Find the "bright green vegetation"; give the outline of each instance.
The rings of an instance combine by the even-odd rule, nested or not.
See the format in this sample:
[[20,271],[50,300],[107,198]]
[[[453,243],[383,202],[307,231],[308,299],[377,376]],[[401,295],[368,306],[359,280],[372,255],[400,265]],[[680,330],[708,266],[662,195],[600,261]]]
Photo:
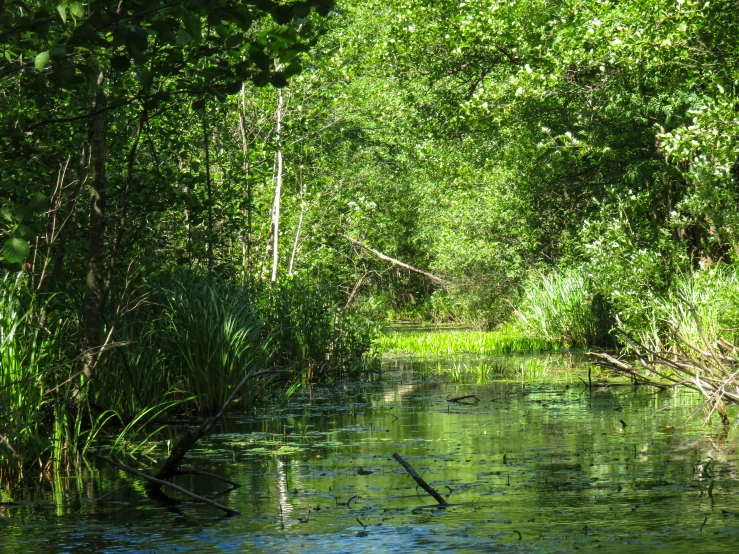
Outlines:
[[425,356],[445,357],[460,354],[473,354],[486,356],[503,354],[515,352],[531,352],[556,349],[560,347],[560,343],[550,342],[535,338],[530,338],[518,329],[507,327],[498,331],[451,330],[438,332],[418,331],[414,332],[392,331],[380,334],[375,342],[379,350],[392,354],[411,354]]
[[281,402],[301,385],[332,384],[376,368],[372,339],[378,324],[403,320],[455,323],[492,332],[384,335],[375,343],[384,352],[489,354],[564,348],[648,351],[650,356],[712,348],[739,339],[739,10],[734,0],[0,0],[0,467],[46,467],[48,461],[80,462],[98,438],[159,415],[197,418],[215,413],[247,372],[274,369],[247,385],[234,410],[267,396]]
[[[218,411],[247,370],[274,368],[284,372],[278,383],[299,382],[307,377],[331,380],[355,376],[373,367],[375,360],[368,355],[376,327],[366,320],[345,314],[330,299],[294,280],[274,287],[240,286],[182,274],[140,287],[128,302],[137,306],[111,331],[111,352],[98,379],[77,381],[74,336],[77,320],[62,318],[63,301],[58,297],[40,305],[26,294],[22,275],[15,282],[6,277],[0,292],[0,354],[2,361],[0,396],[3,413],[2,442],[12,455],[4,459],[28,462],[51,455],[67,464],[79,454],[83,456],[102,427],[129,431],[166,413],[209,415]],[[242,397],[242,403],[252,403],[259,390],[253,387]],[[54,335],[43,332],[47,327],[55,330]],[[43,326],[33,322],[44,318]],[[52,424],[53,435],[46,430]]]

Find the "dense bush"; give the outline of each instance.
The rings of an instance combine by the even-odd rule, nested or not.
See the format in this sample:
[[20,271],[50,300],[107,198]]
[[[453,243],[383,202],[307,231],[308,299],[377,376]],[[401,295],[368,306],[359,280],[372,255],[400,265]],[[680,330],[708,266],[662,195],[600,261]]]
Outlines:
[[[41,458],[67,459],[86,449],[102,425],[117,422],[121,425],[166,406],[203,415],[217,412],[236,385],[248,372],[271,368],[280,369],[279,380],[286,384],[302,378],[329,379],[358,374],[374,365],[370,350],[376,327],[370,321],[338,308],[336,302],[327,294],[296,278],[274,287],[259,284],[246,286],[195,275],[178,273],[139,284],[133,309],[117,319],[114,313],[105,318],[111,323],[110,342],[99,362],[95,379],[78,381],[80,368],[75,363],[77,320],[61,318],[50,312],[52,303],[39,304],[29,290],[22,273],[16,277],[6,274],[0,282],[0,458],[25,462]],[[254,398],[256,382],[241,393],[246,399]]]

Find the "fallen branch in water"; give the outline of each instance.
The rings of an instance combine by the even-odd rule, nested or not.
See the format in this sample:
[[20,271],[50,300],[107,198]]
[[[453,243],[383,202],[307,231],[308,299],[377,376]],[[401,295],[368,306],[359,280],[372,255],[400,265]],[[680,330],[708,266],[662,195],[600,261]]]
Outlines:
[[[184,434],[175,444],[169,456],[155,476],[157,480],[165,481],[176,475],[179,470],[179,466],[185,456],[195,445],[198,441],[209,433],[221,419],[230,405],[243,387],[249,380],[263,375],[279,373],[279,371],[271,369],[248,373],[234,389],[217,414],[198,427]],[[161,487],[154,481],[147,487],[151,490],[159,489]]]
[[208,477],[215,479],[228,484],[234,487],[230,490],[238,489],[242,486],[238,483],[213,473],[200,470],[178,470],[175,472],[175,476],[186,475],[196,475]]
[[[606,353],[588,352],[587,355],[596,359],[598,364],[631,377],[634,381],[658,387],[673,386],[684,386],[699,392],[706,398],[704,406],[709,408],[708,420],[714,412],[718,413],[724,425],[730,424],[726,408],[727,403],[739,404],[739,348],[721,337],[713,343],[705,333],[698,314],[691,301],[686,298],[680,297],[681,302],[686,305],[698,331],[702,345],[695,345],[683,335],[675,324],[670,325],[675,344],[667,350],[659,350],[635,339],[623,331],[619,333],[634,354],[635,361],[631,362]],[[644,373],[655,377],[659,380],[648,379]]]
[[445,499],[418,474],[409,463],[402,458],[399,454],[395,453],[394,452],[393,457],[409,474],[416,482],[421,487],[437,501],[440,506],[447,508],[448,504]]
[[463,396],[452,398],[446,398],[447,402],[456,403],[465,403],[461,401],[470,399],[474,399],[476,403],[477,402],[481,401],[480,400],[476,395],[465,395]]
[[151,483],[155,484],[159,488],[164,486],[170,488],[198,501],[206,504],[225,512],[227,516],[239,515],[240,512],[222,505],[212,500],[202,496],[197,495],[179,486],[164,480],[159,479],[130,467],[101,456],[97,456],[102,460],[112,465],[121,470],[141,478]]

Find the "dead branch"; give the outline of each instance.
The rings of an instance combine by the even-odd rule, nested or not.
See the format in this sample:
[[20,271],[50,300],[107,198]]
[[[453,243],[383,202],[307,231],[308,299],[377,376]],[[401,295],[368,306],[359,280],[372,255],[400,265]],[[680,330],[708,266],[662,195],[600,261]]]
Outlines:
[[452,403],[464,403],[463,400],[474,399],[476,403],[480,401],[480,399],[475,395],[466,395],[462,396],[453,398],[447,398],[446,401]]
[[[278,370],[269,369],[255,372],[249,372],[234,389],[229,397],[216,415],[206,421],[198,427],[185,433],[175,444],[169,456],[155,476],[159,481],[165,481],[176,475],[180,464],[186,455],[195,445],[198,441],[209,433],[221,419],[228,408],[245,384],[250,380],[259,376],[279,373]],[[147,487],[151,490],[156,490],[162,486],[155,481],[151,481],[151,484]]]
[[398,454],[394,452],[393,457],[409,474],[416,482],[421,487],[437,501],[440,506],[447,508],[448,504],[445,499],[418,474],[409,463]]
[[341,235],[350,242],[357,245],[371,253],[382,260],[386,261],[410,271],[423,275],[435,283],[446,286],[451,285],[451,282],[420,269],[386,255],[355,239],[346,235]]
[[240,515],[240,512],[222,505],[212,500],[202,496],[197,495],[179,486],[164,480],[159,479],[130,467],[101,456],[97,456],[103,461],[116,467],[121,470],[141,478],[151,483],[155,484],[157,489],[163,486],[177,491],[200,502],[204,503],[225,512],[227,516]]

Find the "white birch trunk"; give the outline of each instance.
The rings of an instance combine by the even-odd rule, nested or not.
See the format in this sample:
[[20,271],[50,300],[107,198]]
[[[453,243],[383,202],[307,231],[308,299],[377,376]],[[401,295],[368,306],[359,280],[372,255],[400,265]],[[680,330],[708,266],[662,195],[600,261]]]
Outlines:
[[271,284],[276,282],[279,257],[278,250],[279,224],[281,192],[283,177],[283,166],[282,145],[281,128],[282,118],[283,98],[281,89],[277,89],[278,97],[278,104],[276,114],[276,138],[278,147],[277,154],[276,188],[274,201],[272,222],[273,234],[273,261],[271,277]]

